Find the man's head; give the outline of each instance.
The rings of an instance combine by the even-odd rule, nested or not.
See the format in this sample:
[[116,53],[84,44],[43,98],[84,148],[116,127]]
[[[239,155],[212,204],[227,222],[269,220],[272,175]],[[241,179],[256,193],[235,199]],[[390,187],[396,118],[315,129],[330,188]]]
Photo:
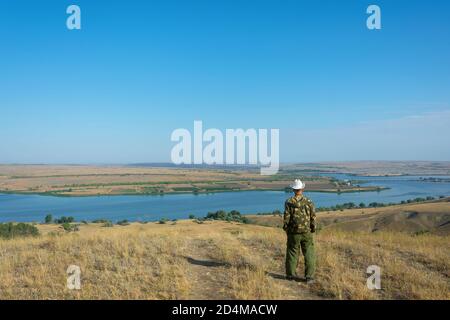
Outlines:
[[295,179],[294,183],[291,186],[292,189],[295,195],[300,195],[302,194],[305,187],[305,183],[303,182],[299,179]]

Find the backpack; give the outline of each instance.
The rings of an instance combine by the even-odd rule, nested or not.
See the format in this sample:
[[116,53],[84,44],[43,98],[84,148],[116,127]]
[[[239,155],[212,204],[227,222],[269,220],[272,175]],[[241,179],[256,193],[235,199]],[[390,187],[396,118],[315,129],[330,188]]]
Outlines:
[[302,197],[298,202],[294,197],[293,201],[289,201],[290,213],[290,218],[288,224],[288,231],[295,233],[302,233],[310,231],[310,208],[308,200],[306,197]]

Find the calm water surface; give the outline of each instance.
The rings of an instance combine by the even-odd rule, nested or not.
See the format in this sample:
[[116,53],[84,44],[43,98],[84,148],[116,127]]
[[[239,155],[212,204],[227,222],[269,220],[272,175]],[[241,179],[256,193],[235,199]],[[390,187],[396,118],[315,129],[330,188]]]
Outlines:
[[[11,221],[42,221],[47,213],[51,213],[55,218],[62,215],[75,217],[78,221],[83,220],[106,219],[114,221],[125,219],[132,221],[141,220],[157,220],[163,217],[171,219],[187,218],[189,214],[204,216],[210,211],[235,209],[245,214],[272,211],[276,209],[282,210],[285,199],[291,194],[279,191],[242,191],[234,192],[195,195],[191,194],[184,194],[157,196],[112,196],[90,197],[60,197],[33,195],[0,194],[0,222]],[[418,179],[425,176],[377,177],[367,177],[351,176],[343,174],[333,174],[333,176],[340,179],[365,180],[364,185],[373,185],[389,187],[390,189],[377,192],[346,193],[342,194],[311,192],[305,193],[319,206],[330,206],[347,202],[361,203],[380,202],[386,203],[405,200],[418,197],[435,196],[450,196],[450,182],[423,182]],[[439,176],[438,178],[450,179],[450,176]]]

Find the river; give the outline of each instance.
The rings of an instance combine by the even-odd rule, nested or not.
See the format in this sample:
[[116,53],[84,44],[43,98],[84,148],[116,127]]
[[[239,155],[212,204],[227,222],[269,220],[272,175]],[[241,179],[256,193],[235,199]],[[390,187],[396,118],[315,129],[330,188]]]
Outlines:
[[[78,221],[84,220],[105,219],[116,221],[126,219],[130,221],[151,221],[158,220],[164,217],[170,219],[181,219],[186,218],[191,214],[201,217],[211,211],[222,210],[237,210],[244,214],[282,210],[284,201],[290,194],[280,191],[240,191],[232,192],[205,194],[171,194],[160,196],[105,196],[83,197],[60,197],[36,195],[12,194],[0,194],[0,222],[16,221],[21,222],[41,222],[47,214],[51,213],[54,217],[67,216],[73,216]],[[447,182],[430,182],[420,181],[420,178],[427,178],[432,176],[365,177],[340,174],[332,174],[335,178],[365,181],[363,185],[375,185],[391,188],[377,192],[341,193],[306,192],[305,194],[314,201],[317,207],[324,206],[330,206],[347,202],[361,203],[380,202],[386,203],[397,202],[414,198],[431,196],[435,197],[444,196],[450,196],[450,176],[437,176]]]

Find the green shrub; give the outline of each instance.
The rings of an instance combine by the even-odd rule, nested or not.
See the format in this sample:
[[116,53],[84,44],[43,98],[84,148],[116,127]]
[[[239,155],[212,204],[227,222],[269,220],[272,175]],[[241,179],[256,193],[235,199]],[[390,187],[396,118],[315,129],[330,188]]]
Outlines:
[[30,236],[35,236],[39,235],[39,230],[34,226],[30,224],[22,223],[15,224],[13,223],[0,223],[0,237],[3,238],[10,239],[15,237]]
[[210,220],[221,220],[231,222],[237,222],[248,223],[248,219],[247,218],[242,216],[239,211],[233,210],[229,212],[228,213],[222,210],[218,210],[220,211],[213,212],[209,212],[205,218],[205,219]]
[[71,225],[68,223],[64,223],[60,226],[66,231],[70,231],[71,229]]
[[189,217],[189,219],[195,219],[195,215],[194,214],[190,214]]
[[167,218],[162,218],[159,220],[159,224],[166,224],[168,220]]
[[65,231],[70,232],[74,232],[79,230],[79,229],[78,225],[73,224],[66,222],[60,225],[62,226],[62,227]]
[[129,225],[130,224],[128,220],[124,219],[125,220],[118,221],[117,224],[123,226]]
[[69,217],[62,216],[60,219],[56,219],[53,221],[57,224],[71,223],[75,221],[74,217],[69,216]]
[[53,219],[52,215],[51,214],[47,214],[49,215],[46,215],[45,219],[45,223],[48,224],[52,223]]
[[106,223],[110,222],[109,220],[105,219],[95,219],[97,220],[92,220],[92,223]]
[[113,226],[112,222],[107,220],[103,225],[103,227],[113,227]]
[[430,233],[429,232],[429,230],[421,230],[414,233],[415,236],[420,236],[426,234]]

